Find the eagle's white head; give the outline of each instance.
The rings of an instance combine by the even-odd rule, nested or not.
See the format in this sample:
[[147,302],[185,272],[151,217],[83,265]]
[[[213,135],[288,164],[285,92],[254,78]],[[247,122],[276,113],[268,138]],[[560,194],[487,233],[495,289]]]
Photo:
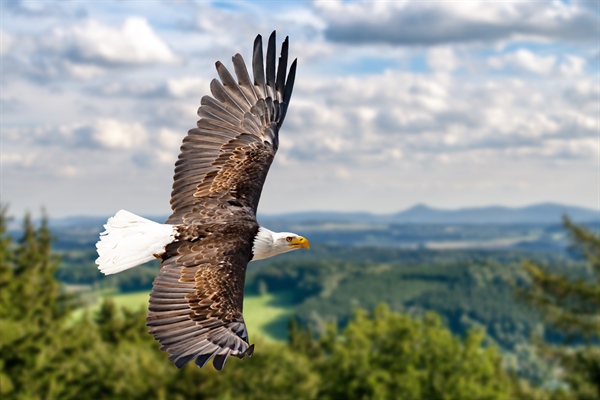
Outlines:
[[293,233],[287,232],[274,232],[260,226],[258,233],[255,238],[253,246],[253,256],[252,261],[260,260],[291,251],[303,248],[308,249],[310,248],[310,244],[308,240],[303,237]]

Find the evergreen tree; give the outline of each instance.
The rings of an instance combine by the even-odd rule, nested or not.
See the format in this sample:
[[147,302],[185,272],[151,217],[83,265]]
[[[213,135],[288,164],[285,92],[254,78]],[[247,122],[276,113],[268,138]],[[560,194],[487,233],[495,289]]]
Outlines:
[[5,399],[90,399],[94,398],[129,399],[165,398],[165,389],[176,373],[147,331],[145,324],[145,311],[134,312],[117,310],[111,302],[104,303],[94,322],[86,317],[77,323],[68,320],[74,304],[72,297],[65,294],[55,276],[59,261],[51,252],[51,238],[46,217],[37,229],[28,215],[24,220],[22,238],[15,244],[7,233],[6,208],[2,208],[0,219],[0,398]]
[[540,344],[540,348],[547,357],[558,361],[563,371],[562,379],[568,383],[570,389],[564,394],[565,398],[581,399],[600,399],[600,349],[598,345],[600,338],[600,237],[588,230],[574,224],[565,216],[564,225],[568,232],[572,243],[571,250],[586,261],[589,267],[589,277],[574,277],[550,272],[531,262],[525,262],[524,268],[531,281],[531,287],[519,290],[520,297],[539,311],[550,326],[566,335],[567,342],[576,340],[585,344],[573,347],[559,346],[552,347]]
[[51,253],[51,239],[46,216],[38,229],[34,226],[28,214],[24,220],[22,238],[14,246],[7,232],[6,206],[0,213],[0,303],[0,352],[2,356],[0,367],[2,383],[0,394],[18,393],[22,396],[27,393],[30,398],[36,398],[34,391],[36,386],[49,371],[48,367],[52,362],[55,356],[59,356],[54,350],[61,339],[58,334],[62,328],[66,316],[70,310],[69,297],[61,293],[60,284],[55,280],[54,275],[58,267],[58,261]]

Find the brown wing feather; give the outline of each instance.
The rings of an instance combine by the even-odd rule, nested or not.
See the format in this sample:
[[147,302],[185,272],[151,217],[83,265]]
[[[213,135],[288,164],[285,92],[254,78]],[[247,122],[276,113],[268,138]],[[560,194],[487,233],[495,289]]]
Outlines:
[[201,367],[214,356],[213,363],[216,369],[221,370],[228,356],[243,358],[247,355],[252,355],[253,347],[249,345],[247,331],[242,314],[243,306],[243,295],[246,267],[251,257],[252,240],[258,229],[257,223],[246,218],[238,218],[235,222],[204,227],[192,226],[182,227],[179,236],[183,239],[169,244],[164,255],[161,269],[153,283],[147,320],[149,331],[161,345],[161,350],[167,351],[175,365],[180,368],[195,358],[196,364]]
[[232,58],[237,82],[222,63],[216,62],[216,68],[221,81],[213,80],[210,86],[213,97],[206,96],[202,98],[198,114],[201,118],[194,129],[190,130],[184,139],[175,169],[171,203],[173,213],[166,222],[170,224],[184,224],[203,223],[195,213],[201,198],[209,196],[231,204],[247,207],[256,213],[261,192],[269,169],[278,147],[278,132],[283,122],[291,96],[295,76],[296,60],[292,65],[286,80],[288,49],[288,38],[284,43],[278,65],[277,78],[275,82],[275,31],[269,39],[266,64],[267,80],[263,63],[262,38],[259,34],[254,42],[253,65],[254,84],[252,84],[243,58],[238,53]]
[[222,147],[223,152],[212,164],[220,168],[207,173],[197,187],[194,197],[202,197],[217,196],[223,193],[227,193],[227,197],[220,195],[223,200],[236,204],[252,207],[253,211],[257,208],[261,193],[262,185],[275,154],[271,147],[256,140],[254,136],[248,134],[244,134]]

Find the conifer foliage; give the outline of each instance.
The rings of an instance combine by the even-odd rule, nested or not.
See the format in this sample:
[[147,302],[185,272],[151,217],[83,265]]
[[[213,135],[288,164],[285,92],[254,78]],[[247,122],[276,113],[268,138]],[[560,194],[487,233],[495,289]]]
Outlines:
[[569,385],[564,398],[585,400],[600,399],[600,349],[598,345],[600,338],[600,236],[573,223],[565,216],[564,225],[570,236],[572,253],[586,261],[589,267],[587,276],[571,276],[551,272],[531,262],[524,263],[524,267],[531,281],[531,286],[518,292],[522,299],[538,310],[551,327],[564,334],[566,344],[574,342],[575,346],[548,346],[540,343],[540,349],[550,359],[557,360],[562,370],[562,379]]
[[[15,244],[6,233],[7,226],[6,207],[0,211],[0,325],[2,331],[0,337],[0,353],[2,354],[0,380],[0,394],[13,392],[28,393],[37,390],[44,377],[49,373],[48,369],[56,361],[57,351],[62,339],[59,334],[69,312],[68,297],[61,293],[59,284],[54,277],[59,262],[51,253],[51,239],[46,217],[42,221],[41,225],[37,230],[33,225],[29,214],[24,220],[22,238]],[[51,390],[50,386],[43,389]]]

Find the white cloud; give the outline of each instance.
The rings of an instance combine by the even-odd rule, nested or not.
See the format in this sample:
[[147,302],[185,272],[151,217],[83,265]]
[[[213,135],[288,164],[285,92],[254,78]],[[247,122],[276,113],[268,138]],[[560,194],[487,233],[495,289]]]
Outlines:
[[148,137],[146,129],[139,123],[124,122],[109,118],[101,118],[91,122],[81,123],[69,123],[57,125],[46,125],[16,128],[7,128],[3,130],[3,138],[7,143],[15,144],[46,147],[51,146],[56,146],[69,151],[74,148],[80,148],[116,150],[133,150],[143,147]]
[[154,63],[176,63],[178,59],[169,47],[154,31],[144,18],[134,17],[128,17],[120,27],[109,26],[90,19],[82,24],[66,28],[57,28],[40,40],[45,49],[54,49],[62,54],[69,55],[73,62],[77,62],[107,65],[130,65]]
[[155,82],[143,81],[144,82],[134,81],[135,82],[120,80],[122,81],[114,81],[92,87],[89,91],[93,94],[105,96],[116,97],[122,96],[143,97],[154,96],[161,92],[159,84]]
[[91,128],[92,131],[91,136],[96,143],[108,149],[134,149],[143,144],[147,137],[146,131],[142,125],[138,123],[125,123],[111,119],[102,119],[97,121]]
[[209,90],[209,81],[196,77],[180,77],[182,78],[168,79],[165,86],[167,94],[175,98],[188,98],[194,95],[201,95],[205,93]]
[[600,105],[600,87],[597,82],[590,79],[580,79],[576,81],[565,90],[564,95],[566,100],[573,103],[577,103],[581,109],[597,110]]
[[459,64],[459,62],[454,52],[451,48],[447,47],[434,47],[429,49],[428,48],[427,58],[427,62],[430,68],[437,72],[451,72],[456,69]]
[[525,49],[519,49],[514,52],[495,57],[491,57],[488,61],[490,66],[496,69],[505,69],[509,68],[515,70],[520,70],[534,73],[542,75],[548,75],[554,70],[557,60],[555,56],[540,56],[535,54],[529,50]]
[[72,165],[62,165],[58,168],[57,172],[59,176],[69,177],[73,177],[81,174],[81,169],[76,166]]
[[4,30],[0,29],[0,56],[2,56],[9,53],[11,50],[14,44],[14,40],[13,36]]
[[158,143],[155,147],[157,158],[160,163],[171,165],[175,163],[184,134],[181,132],[165,128],[161,128],[158,133]]
[[358,43],[386,43],[402,45],[434,45],[447,43],[474,42],[483,43],[522,38],[579,42],[592,42],[594,37],[590,32],[596,31],[599,19],[597,13],[578,4],[564,4],[560,2],[489,2],[485,1],[439,2],[407,1],[373,2],[364,0],[353,2],[329,1],[315,2],[317,9],[321,10],[328,25],[326,32],[327,37],[334,41]]
[[88,90],[93,94],[98,94],[104,96],[116,97],[163,98],[182,99],[199,98],[208,92],[210,87],[210,81],[199,77],[186,76],[175,78],[170,78],[163,82],[147,81],[115,81],[94,86]]
[[66,75],[81,79],[88,79],[101,75],[111,68],[137,67],[179,63],[181,59],[171,49],[155,32],[144,18],[136,17],[129,17],[119,26],[109,25],[91,19],[72,25],[55,27],[42,33],[7,37],[12,51],[8,72],[22,76],[25,73],[37,79],[53,79]]
[[27,160],[22,156],[24,155],[13,153],[4,152],[0,154],[0,165],[4,166],[19,165],[27,164],[31,160]]
[[[552,160],[567,159],[575,156],[592,161],[594,153],[585,150],[584,146],[574,146],[572,141],[594,139],[599,121],[597,114],[587,115],[580,107],[562,96],[564,82],[556,81],[554,86],[548,87],[532,82],[503,77],[488,81],[487,85],[479,85],[476,80],[455,79],[444,76],[389,72],[382,75],[358,78],[341,78],[313,83],[312,90],[303,94],[308,101],[296,101],[290,109],[282,135],[281,151],[289,162],[315,162],[350,163],[356,166],[371,165],[375,162],[386,162],[394,166],[398,161],[421,164],[430,162],[434,158],[465,165],[471,162],[488,162],[494,158],[503,163],[515,158],[524,157]],[[580,92],[587,93],[587,86],[581,85]]]
[[559,70],[562,75],[569,77],[579,76],[583,74],[585,69],[586,61],[584,58],[573,55],[566,55],[565,60],[560,63]]
[[[59,74],[61,70],[65,72],[69,75],[79,79],[87,80],[104,74],[105,70],[104,68],[96,65],[89,65],[74,63],[68,60],[62,60],[55,64],[57,68],[53,74]],[[51,69],[47,69],[46,71],[51,71]]]

